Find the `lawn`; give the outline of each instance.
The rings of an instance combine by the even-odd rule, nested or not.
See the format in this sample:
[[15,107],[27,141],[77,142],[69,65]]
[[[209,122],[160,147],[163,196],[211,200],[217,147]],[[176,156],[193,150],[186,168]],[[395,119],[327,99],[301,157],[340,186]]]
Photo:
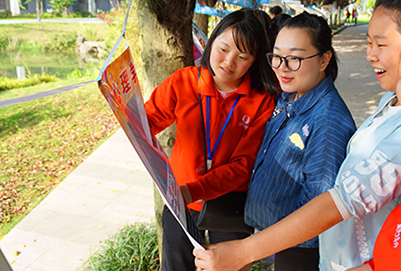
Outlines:
[[[0,108],[0,196],[2,200],[0,207],[0,238],[10,230],[61,182],[75,168],[106,139],[120,127],[110,108],[95,83],[69,91],[28,102]],[[12,43],[24,46],[9,46],[3,47],[2,56],[7,55],[8,50],[17,49],[21,55],[28,50],[30,54],[35,54],[41,45],[51,43],[57,35],[72,35],[76,38],[78,33],[83,33],[87,40],[101,40],[105,37],[114,43],[116,39],[111,32],[106,35],[105,31],[112,31],[111,25],[88,23],[26,23],[22,24],[8,24],[0,25],[0,51],[1,49],[1,38],[12,34]],[[72,71],[66,79],[60,79],[54,82],[22,88],[16,88],[0,92],[0,101],[16,98],[96,79],[100,69],[100,65],[95,65],[85,72]],[[63,65],[63,61],[59,62],[47,59],[37,59],[37,62],[46,61],[56,65]],[[115,31],[116,35],[120,32]]]
[[119,125],[95,83],[66,92],[28,102],[7,107],[0,108],[0,195],[2,199],[0,210],[0,236],[4,235],[58,185],[64,178],[117,129]]
[[105,27],[105,24],[87,23],[23,23],[19,24],[0,24],[0,33],[4,34],[7,33],[12,33],[13,42],[22,41],[27,44],[48,44],[51,40],[52,36],[58,35],[62,33],[66,34],[70,33],[71,34],[82,33],[89,40],[97,40],[101,39],[101,35]]

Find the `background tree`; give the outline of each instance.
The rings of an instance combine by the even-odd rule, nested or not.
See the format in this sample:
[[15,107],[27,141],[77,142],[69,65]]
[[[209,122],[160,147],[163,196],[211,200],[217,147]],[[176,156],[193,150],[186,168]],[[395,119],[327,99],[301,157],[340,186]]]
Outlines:
[[[206,36],[208,36],[208,25],[209,17],[208,15],[198,14],[195,13],[193,19],[194,23],[199,27]],[[214,7],[217,1],[218,0],[197,0],[196,2],[210,7]]]
[[369,0],[366,6],[366,8],[370,8],[373,9],[375,5],[376,1],[377,0]]
[[[143,74],[142,87],[145,99],[149,96],[156,86],[175,71],[180,68],[194,64],[193,50],[192,27],[193,12],[195,8],[195,0],[137,0],[137,6],[138,26],[142,74]],[[158,138],[166,153],[170,154],[175,138],[175,124],[164,131]],[[163,202],[157,190],[154,188],[156,222],[158,230],[159,242],[159,251],[161,251],[161,219]]]
[[355,0],[300,0],[303,5],[308,6],[316,5],[319,8],[323,6],[324,5],[336,4],[338,8],[338,13],[334,15],[334,19],[332,16],[334,14],[330,14],[331,18],[330,17],[328,21],[331,25],[333,24],[337,25],[340,24],[341,12],[341,10],[351,2],[355,2]]
[[[42,21],[41,20],[41,18],[40,14],[43,13],[43,0],[36,0],[36,17],[38,22]],[[20,2],[20,7],[21,9],[25,9],[25,7],[21,4],[21,0],[19,0]],[[25,1],[25,4],[27,4],[31,2],[33,0],[29,0]],[[41,10],[42,7],[42,12]]]
[[52,7],[56,12],[61,13],[65,16],[68,14],[68,8],[73,5],[74,0],[51,0],[50,3]]
[[336,2],[338,7],[342,8],[351,2],[355,2],[355,0],[354,1],[350,0],[301,0],[301,3],[306,6],[310,6],[315,5],[318,7],[325,5],[334,4],[332,3]]
[[41,2],[40,0],[36,0],[36,15],[37,21],[41,21],[40,12],[41,14],[40,9],[40,2]]

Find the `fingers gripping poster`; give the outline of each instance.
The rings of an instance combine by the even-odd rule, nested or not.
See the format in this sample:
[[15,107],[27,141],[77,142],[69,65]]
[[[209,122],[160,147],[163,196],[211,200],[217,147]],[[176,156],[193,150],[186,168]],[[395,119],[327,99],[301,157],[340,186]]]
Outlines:
[[134,64],[129,46],[123,53],[111,63],[102,69],[101,74],[98,79],[98,85],[100,90],[105,98],[131,143],[153,179],[165,203],[179,222],[195,247],[201,247],[202,239],[196,226],[185,204],[171,168],[168,158],[158,141],[150,130]]

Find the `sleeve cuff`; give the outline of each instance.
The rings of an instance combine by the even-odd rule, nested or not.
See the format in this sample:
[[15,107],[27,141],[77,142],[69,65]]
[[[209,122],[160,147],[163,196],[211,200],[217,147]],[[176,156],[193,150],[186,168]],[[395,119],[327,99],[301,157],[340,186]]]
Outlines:
[[203,190],[201,186],[198,182],[191,182],[186,184],[188,188],[192,198],[193,203],[194,202],[200,200],[201,200],[205,197],[204,196]]
[[333,189],[329,189],[328,191],[331,195],[334,201],[336,206],[340,213],[344,221],[345,220],[346,220],[352,216],[351,212],[349,210],[343,202],[340,197],[338,193],[335,189],[336,188],[331,188]]
[[374,267],[374,263],[373,258],[372,260],[366,261],[365,260],[364,264],[368,264],[370,266],[371,270],[375,270]]

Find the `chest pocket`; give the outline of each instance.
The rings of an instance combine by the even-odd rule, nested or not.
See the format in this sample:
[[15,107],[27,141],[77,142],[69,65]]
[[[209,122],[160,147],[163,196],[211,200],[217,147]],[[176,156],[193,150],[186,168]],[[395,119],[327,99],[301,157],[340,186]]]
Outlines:
[[299,133],[290,133],[289,137],[288,135],[285,141],[286,143],[290,148],[291,149],[297,152],[303,152],[303,151],[305,148],[305,144],[304,140]]

